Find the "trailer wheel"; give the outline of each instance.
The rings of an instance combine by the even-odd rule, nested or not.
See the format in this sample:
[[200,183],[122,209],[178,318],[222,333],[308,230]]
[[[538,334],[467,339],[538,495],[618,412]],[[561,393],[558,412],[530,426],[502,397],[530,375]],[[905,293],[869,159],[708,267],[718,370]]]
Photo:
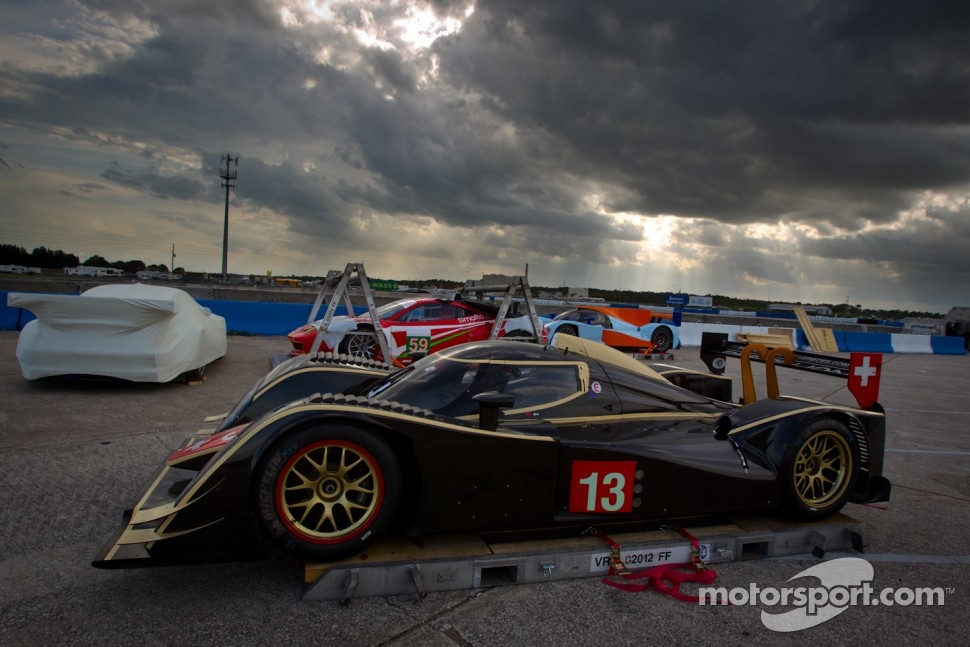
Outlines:
[[789,511],[796,517],[809,520],[827,517],[840,510],[847,501],[855,482],[858,470],[858,450],[856,441],[845,424],[835,419],[824,418],[812,422],[797,434],[787,449],[780,474],[782,492]]
[[258,469],[256,499],[257,516],[273,540],[285,551],[305,559],[319,561],[334,561],[357,554],[383,535],[392,522],[399,506],[402,477],[396,457],[386,443],[374,434],[347,425],[308,427],[287,437],[274,445]]

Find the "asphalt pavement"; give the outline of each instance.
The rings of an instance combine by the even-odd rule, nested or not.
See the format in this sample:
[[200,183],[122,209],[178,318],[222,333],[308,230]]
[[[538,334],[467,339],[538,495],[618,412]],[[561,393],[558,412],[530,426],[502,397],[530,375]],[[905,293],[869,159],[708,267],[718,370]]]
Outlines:
[[[443,646],[713,644],[722,645],[815,644],[968,644],[970,600],[970,408],[970,357],[901,354],[885,356],[880,400],[886,409],[889,431],[885,473],[894,484],[889,509],[851,505],[845,511],[859,521],[866,545],[863,557],[873,566],[875,591],[934,588],[943,593],[942,604],[854,606],[817,626],[782,635],[767,628],[761,619],[766,605],[696,606],[654,592],[628,593],[605,586],[596,578],[418,595],[357,599],[348,604],[304,601],[303,565],[283,557],[252,563],[103,571],[89,565],[163,458],[187,436],[206,426],[203,417],[226,412],[270,366],[270,356],[287,350],[287,341],[279,337],[230,337],[228,354],[211,367],[200,386],[89,381],[26,381],[15,358],[17,332],[0,332],[0,613],[0,645],[434,645]],[[809,555],[717,564],[718,585],[729,588],[812,586],[797,574],[821,562]],[[782,370],[781,392],[844,404],[853,403],[842,382],[828,377]],[[696,349],[682,349],[670,363],[703,369]],[[729,375],[739,376],[738,361],[730,361]]]

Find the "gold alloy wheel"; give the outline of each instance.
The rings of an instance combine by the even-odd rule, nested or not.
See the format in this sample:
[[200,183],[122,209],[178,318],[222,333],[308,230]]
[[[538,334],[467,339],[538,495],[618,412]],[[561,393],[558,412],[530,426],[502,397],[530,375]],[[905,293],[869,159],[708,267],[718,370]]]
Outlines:
[[849,484],[853,466],[852,450],[846,438],[838,432],[831,430],[824,430],[813,435],[803,444],[795,458],[793,477],[795,492],[803,504],[813,508],[826,506],[839,499],[844,493]]
[[379,509],[383,495],[380,469],[376,462],[367,452],[353,444],[336,441],[327,441],[306,447],[289,461],[281,473],[278,500],[280,510],[291,529],[308,540],[323,543],[345,540],[353,536],[371,521]]

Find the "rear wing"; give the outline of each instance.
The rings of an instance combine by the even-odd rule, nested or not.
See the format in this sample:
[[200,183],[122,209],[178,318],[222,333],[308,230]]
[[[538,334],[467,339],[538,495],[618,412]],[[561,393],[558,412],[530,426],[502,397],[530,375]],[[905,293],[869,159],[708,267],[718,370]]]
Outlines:
[[770,348],[764,344],[748,344],[728,341],[728,335],[724,333],[703,332],[701,344],[701,358],[713,374],[724,374],[727,357],[736,357],[742,361],[743,403],[750,403],[757,399],[750,362],[757,361],[766,365],[768,398],[779,396],[776,369],[778,365],[800,370],[829,375],[846,379],[848,388],[861,407],[869,409],[876,405],[883,355],[876,353],[851,353],[849,358],[798,351],[782,347]]
[[60,331],[67,330],[74,334],[87,330],[112,330],[127,331],[141,329],[165,320],[179,313],[179,304],[173,299],[109,295],[103,296],[84,294],[78,295],[10,292],[7,299],[7,306],[30,310],[39,321]]

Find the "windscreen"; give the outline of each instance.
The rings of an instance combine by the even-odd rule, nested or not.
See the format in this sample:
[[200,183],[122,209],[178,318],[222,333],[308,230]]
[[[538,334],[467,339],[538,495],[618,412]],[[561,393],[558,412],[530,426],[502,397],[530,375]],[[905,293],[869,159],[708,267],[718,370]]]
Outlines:
[[478,411],[478,405],[471,399],[477,394],[489,391],[503,391],[509,379],[518,369],[503,365],[480,362],[455,361],[446,357],[430,356],[415,364],[403,377],[383,382],[369,392],[369,396],[431,410],[442,415],[453,416],[471,415]]
[[437,355],[427,357],[416,363],[403,374],[398,374],[374,386],[368,396],[424,408],[445,416],[458,417],[477,414],[479,407],[473,398],[477,395],[488,392],[498,392],[513,396],[513,409],[538,408],[572,397],[582,389],[577,365],[571,364],[511,364],[481,361],[458,361],[450,357]]
[[402,300],[386,304],[376,309],[376,312],[379,320],[385,320],[393,317],[406,308],[415,303],[414,300]]

